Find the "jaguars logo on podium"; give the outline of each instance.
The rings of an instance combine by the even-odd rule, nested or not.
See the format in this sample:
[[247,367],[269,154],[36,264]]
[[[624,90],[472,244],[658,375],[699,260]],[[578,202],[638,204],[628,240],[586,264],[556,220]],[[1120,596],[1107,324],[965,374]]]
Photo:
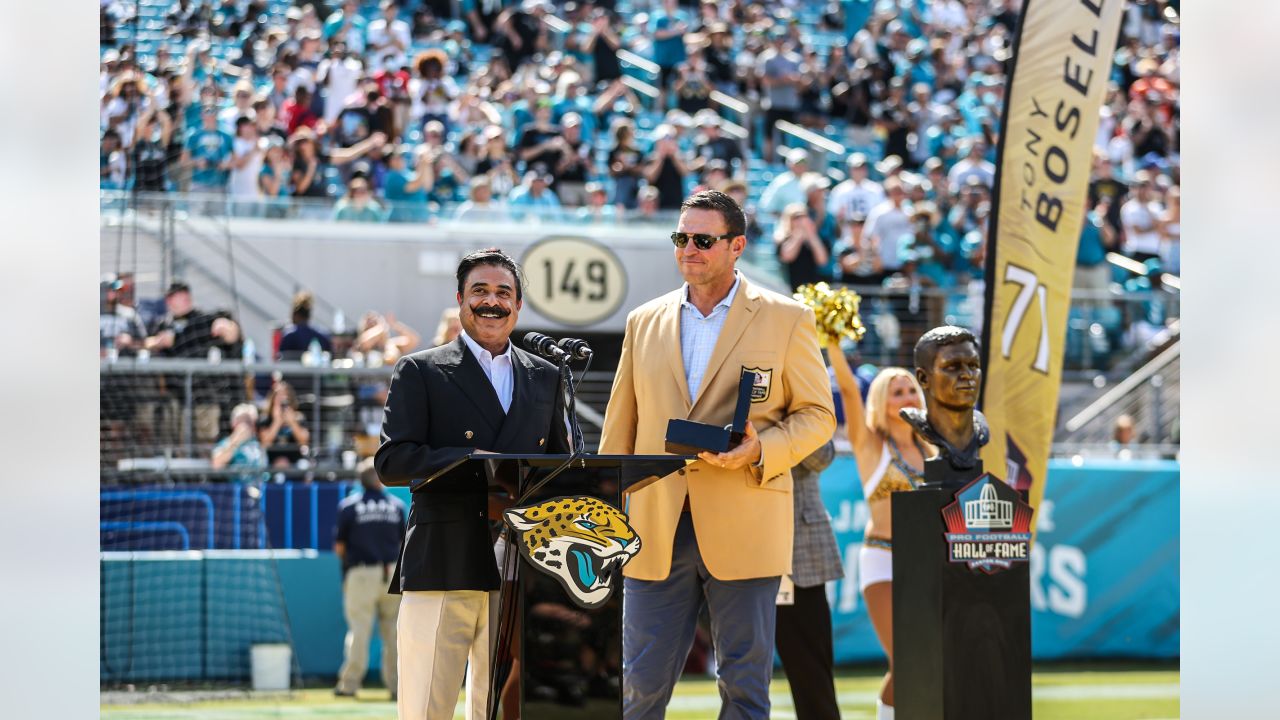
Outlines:
[[504,520],[515,534],[520,554],[535,567],[556,579],[571,600],[584,609],[594,609],[606,603],[620,582],[621,569],[641,549],[641,540],[631,527],[625,514],[599,499],[582,496],[566,496],[523,507],[514,507],[504,511]]

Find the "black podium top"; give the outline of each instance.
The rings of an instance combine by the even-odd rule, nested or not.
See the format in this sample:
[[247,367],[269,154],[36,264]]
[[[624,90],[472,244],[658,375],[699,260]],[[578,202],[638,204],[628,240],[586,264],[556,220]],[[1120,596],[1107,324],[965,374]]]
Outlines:
[[543,470],[554,470],[565,465],[566,461],[573,459],[566,469],[591,469],[620,468],[623,491],[639,489],[634,485],[647,478],[661,477],[677,470],[691,460],[697,460],[695,455],[606,455],[586,454],[575,457],[567,454],[516,454],[472,452],[459,458],[426,478],[414,481],[409,487],[415,492],[431,482],[454,472],[471,461],[503,463],[512,462],[518,466]]

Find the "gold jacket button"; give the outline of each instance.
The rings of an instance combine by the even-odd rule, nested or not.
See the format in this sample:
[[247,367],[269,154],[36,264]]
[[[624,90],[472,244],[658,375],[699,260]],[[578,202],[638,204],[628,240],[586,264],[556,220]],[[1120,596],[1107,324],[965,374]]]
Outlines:
[[541,448],[545,443],[545,438],[540,438],[538,442],[538,444]]
[[472,430],[468,430],[464,432],[464,437],[469,440],[473,438],[474,434]]

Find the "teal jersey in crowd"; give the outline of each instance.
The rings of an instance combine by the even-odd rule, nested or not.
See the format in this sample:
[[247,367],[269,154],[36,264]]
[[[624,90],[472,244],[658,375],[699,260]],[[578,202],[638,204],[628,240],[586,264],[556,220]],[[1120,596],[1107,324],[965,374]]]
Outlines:
[[429,199],[442,204],[449,204],[458,200],[462,184],[454,173],[452,168],[445,168],[436,178],[428,197]]
[[412,179],[412,173],[406,170],[397,171],[393,170],[386,173],[384,180],[384,187],[383,194],[386,200],[394,203],[405,202],[416,202],[425,203],[427,199],[427,192],[421,187],[413,191],[407,191],[406,187]]
[[875,4],[874,0],[841,0],[840,4],[843,10],[844,20],[844,33],[847,41],[851,41],[858,32],[865,27],[866,23],[872,16]]
[[334,220],[339,221],[370,222],[382,222],[384,218],[383,210],[377,202],[371,201],[362,207],[358,207],[344,199],[339,201],[335,207]]
[[526,217],[526,213],[517,211],[516,208],[532,208],[536,210],[532,217],[547,221],[555,221],[561,219],[560,209],[561,205],[557,196],[551,191],[546,191],[538,198],[529,193],[528,188],[522,185],[513,189],[509,195],[508,204],[512,211],[512,216],[519,221]]
[[[653,61],[661,67],[666,68],[674,67],[686,60],[685,42],[682,35],[676,35],[663,40],[655,39],[653,43]],[[649,28],[651,33],[665,30],[688,20],[683,12],[678,10],[669,15],[665,10],[658,10],[653,15],[650,21]]]
[[[290,194],[289,190],[290,176],[287,174],[280,178],[276,178],[279,182],[279,188],[275,197],[286,197]],[[262,177],[273,178],[276,174],[273,168],[264,165],[258,177]]]
[[391,170],[386,173],[383,183],[383,195],[390,205],[390,220],[397,222],[425,222],[429,216],[427,191],[421,187],[412,191],[405,190],[413,175],[409,170]]
[[194,164],[202,160],[206,163],[205,167],[193,166],[192,181],[200,185],[221,187],[227,184],[229,176],[229,170],[218,169],[218,165],[230,157],[233,150],[233,140],[231,136],[218,130],[206,130],[198,127],[189,133],[186,142],[186,147]]
[[[245,441],[237,447],[227,465],[227,469],[265,470],[268,465],[265,452],[257,439],[253,438]],[[263,479],[263,475],[259,473],[247,473],[229,478],[232,482],[255,482]],[[231,437],[225,437],[215,445],[214,453],[221,451],[229,444]]]
[[[346,19],[345,14],[341,9],[329,15],[325,22],[322,33],[323,37],[327,40],[335,35],[342,26]],[[354,39],[350,37],[346,38],[349,44],[362,48],[367,26],[365,19],[357,13],[351,20],[352,29],[358,34],[358,38]]]
[[1102,220],[1095,211],[1089,211],[1086,216],[1082,225],[1082,232],[1078,248],[1076,261],[1077,265],[1092,267],[1105,261],[1106,249],[1103,243],[1102,230]]

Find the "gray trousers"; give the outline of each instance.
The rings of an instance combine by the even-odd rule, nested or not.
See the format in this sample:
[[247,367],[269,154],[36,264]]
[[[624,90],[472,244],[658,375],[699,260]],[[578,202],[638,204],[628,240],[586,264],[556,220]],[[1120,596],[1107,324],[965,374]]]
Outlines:
[[623,715],[626,720],[663,719],[675,685],[679,679],[693,641],[698,616],[704,604],[708,607],[717,665],[718,687],[722,703],[719,719],[767,720],[770,713],[769,686],[772,678],[776,616],[776,601],[780,576],[723,582],[711,576],[701,558],[690,513],[683,513],[676,529],[670,576],[658,582],[624,578],[623,623],[624,686]]

